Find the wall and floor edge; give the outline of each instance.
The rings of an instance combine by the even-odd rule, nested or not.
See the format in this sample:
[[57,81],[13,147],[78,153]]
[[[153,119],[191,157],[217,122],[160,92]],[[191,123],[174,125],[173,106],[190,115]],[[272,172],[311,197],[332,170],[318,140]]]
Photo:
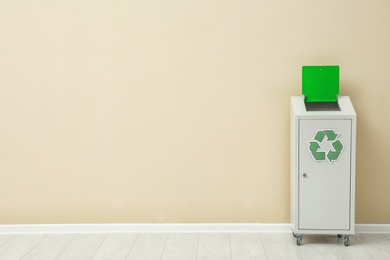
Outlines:
[[[292,228],[292,223],[268,223],[264,224],[260,223],[208,223],[196,224],[188,223],[182,224],[174,223],[160,224],[138,223],[136,224],[22,224],[0,225],[0,234],[15,234],[38,233],[119,233],[123,232],[136,233],[213,233],[248,233],[252,232],[265,233],[282,233],[291,232]],[[390,224],[356,224],[355,229],[356,233],[390,233]]]

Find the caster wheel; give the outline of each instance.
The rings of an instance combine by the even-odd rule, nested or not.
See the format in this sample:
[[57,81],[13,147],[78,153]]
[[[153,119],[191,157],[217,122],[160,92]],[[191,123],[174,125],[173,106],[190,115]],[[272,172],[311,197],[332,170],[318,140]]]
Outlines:
[[340,238],[343,236],[341,234],[337,234],[337,237]]
[[292,230],[292,234],[295,239],[297,236]]
[[302,236],[297,236],[296,239],[297,246],[301,246],[302,244]]
[[350,237],[348,235],[344,235],[343,238],[344,247],[345,246],[349,246],[350,242]]

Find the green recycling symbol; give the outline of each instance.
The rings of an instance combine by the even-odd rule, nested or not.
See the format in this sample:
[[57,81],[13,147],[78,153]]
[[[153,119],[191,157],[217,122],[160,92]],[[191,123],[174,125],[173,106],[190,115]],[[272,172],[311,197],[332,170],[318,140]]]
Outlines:
[[[338,160],[344,148],[342,142],[338,139],[340,134],[336,132],[332,129],[327,129],[325,130],[318,130],[313,139],[315,140],[309,142],[309,151],[315,161],[323,161],[328,160],[329,164]],[[326,146],[330,149],[327,151]]]

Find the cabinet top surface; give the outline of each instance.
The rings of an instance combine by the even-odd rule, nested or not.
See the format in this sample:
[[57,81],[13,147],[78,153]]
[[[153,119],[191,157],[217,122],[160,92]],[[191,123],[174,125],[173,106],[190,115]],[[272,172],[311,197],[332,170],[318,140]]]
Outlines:
[[349,96],[339,96],[338,99],[338,105],[340,110],[338,111],[307,111],[306,108],[304,100],[304,96],[292,96],[291,99],[291,106],[293,114],[299,116],[337,116],[335,117],[342,116],[346,116],[350,117],[352,116],[356,116],[356,114],[350,99]]

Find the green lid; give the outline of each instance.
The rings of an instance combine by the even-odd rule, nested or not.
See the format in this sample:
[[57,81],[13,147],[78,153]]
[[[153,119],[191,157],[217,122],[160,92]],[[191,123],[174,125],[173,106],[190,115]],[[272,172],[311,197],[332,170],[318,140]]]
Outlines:
[[337,96],[339,93],[339,66],[302,66],[302,93],[305,97],[305,102],[337,102]]

